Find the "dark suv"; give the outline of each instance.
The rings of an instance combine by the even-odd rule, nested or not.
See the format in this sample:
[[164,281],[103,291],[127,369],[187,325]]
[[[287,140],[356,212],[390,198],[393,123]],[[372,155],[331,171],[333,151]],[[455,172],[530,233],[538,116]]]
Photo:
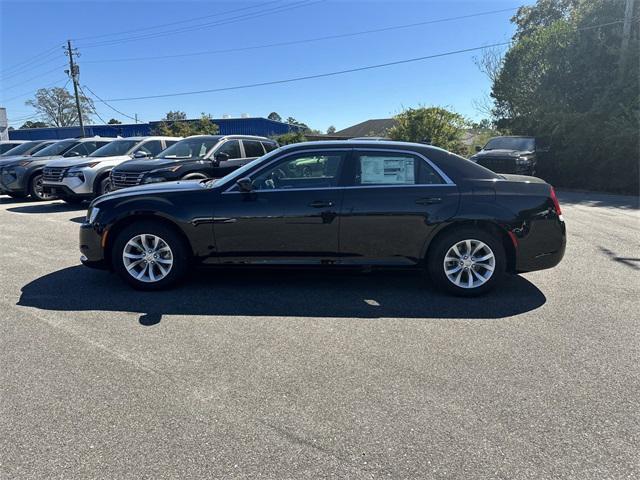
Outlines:
[[274,141],[264,137],[231,135],[224,136],[216,135],[200,135],[187,138],[178,142],[165,150],[153,159],[127,161],[111,171],[111,184],[114,190],[144,184],[178,180],[191,180],[222,177],[252,160],[278,148],[278,144]]
[[483,148],[477,147],[477,153],[470,158],[470,160],[497,173],[503,173],[529,175],[535,175],[537,160],[537,153],[547,151],[537,146],[535,137],[515,136],[503,136],[491,138]]

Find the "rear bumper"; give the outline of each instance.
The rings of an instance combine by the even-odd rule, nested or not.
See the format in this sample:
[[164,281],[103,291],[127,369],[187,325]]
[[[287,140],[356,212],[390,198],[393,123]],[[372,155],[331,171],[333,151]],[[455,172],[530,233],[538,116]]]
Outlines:
[[518,243],[516,261],[516,272],[521,273],[546,269],[554,267],[560,263],[564,256],[566,248],[566,227],[564,221],[560,218],[556,217],[555,219],[543,220],[532,222],[526,235],[519,239]]
[[92,268],[107,269],[109,268],[102,245],[103,237],[105,233],[98,230],[95,225],[84,223],[80,226],[79,237],[79,246],[81,254],[81,261],[84,265]]

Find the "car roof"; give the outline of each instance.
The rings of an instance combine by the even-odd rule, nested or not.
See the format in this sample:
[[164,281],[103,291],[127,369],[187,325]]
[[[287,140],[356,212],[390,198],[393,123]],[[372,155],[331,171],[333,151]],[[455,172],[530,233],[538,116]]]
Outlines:
[[254,140],[267,141],[275,143],[275,141],[270,139],[266,137],[259,136],[245,135],[233,134],[228,135],[193,135],[185,138],[191,138],[206,137],[214,139],[249,139]]
[[153,135],[155,136],[140,136],[124,137],[120,137],[113,139],[116,140],[133,140],[137,141],[150,140],[164,139],[179,140],[183,139],[183,137],[161,136],[157,136]]
[[413,150],[431,150],[449,153],[445,150],[435,146],[421,143],[385,140],[357,139],[350,139],[346,140],[326,140],[305,142],[292,144],[281,147],[282,149],[307,148],[321,147],[334,148],[347,148],[364,147],[377,148],[384,147],[390,149],[396,149],[401,148]]

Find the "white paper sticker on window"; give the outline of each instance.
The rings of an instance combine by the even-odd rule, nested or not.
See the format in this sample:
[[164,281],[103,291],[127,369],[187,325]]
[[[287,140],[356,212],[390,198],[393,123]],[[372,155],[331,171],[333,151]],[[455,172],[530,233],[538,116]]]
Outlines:
[[414,165],[414,159],[405,157],[360,156],[361,170],[361,184],[415,184]]

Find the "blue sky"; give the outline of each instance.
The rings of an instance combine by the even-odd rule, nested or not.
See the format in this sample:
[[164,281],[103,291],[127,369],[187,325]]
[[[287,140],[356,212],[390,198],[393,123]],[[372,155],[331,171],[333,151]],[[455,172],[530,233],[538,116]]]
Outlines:
[[[103,99],[110,99],[219,88],[291,78],[389,62],[508,41],[514,30],[509,20],[522,1],[399,1],[298,0],[232,1],[54,1],[42,2],[1,0],[0,99],[15,127],[34,111],[23,104],[38,87],[66,84],[65,57],[60,46],[71,37],[80,52],[81,81]],[[124,113],[145,120],[157,120],[170,110],[184,110],[191,118],[205,112],[215,116],[266,116],[274,110],[284,118],[291,116],[323,131],[331,124],[340,129],[370,118],[384,118],[419,104],[448,106],[472,119],[482,118],[473,103],[490,92],[490,83],[472,61],[479,51],[331,77],[246,89],[166,98],[112,102],[113,106]],[[108,62],[104,60],[157,56],[241,48],[342,34],[511,8],[515,10],[488,15],[358,36],[259,49],[162,59]],[[97,112],[105,119],[114,117],[126,122],[130,120],[96,101]],[[49,50],[30,64],[15,66]]]

